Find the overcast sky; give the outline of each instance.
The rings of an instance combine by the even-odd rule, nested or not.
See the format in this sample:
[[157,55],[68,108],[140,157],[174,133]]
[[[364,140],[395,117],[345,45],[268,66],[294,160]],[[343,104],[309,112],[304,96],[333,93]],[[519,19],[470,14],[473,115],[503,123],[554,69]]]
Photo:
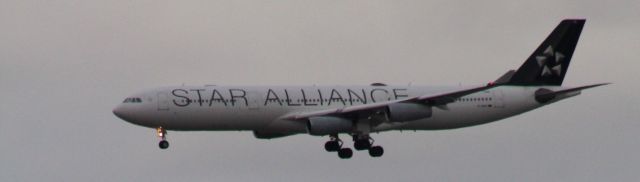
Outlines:
[[[227,1],[174,1],[152,0],[119,1],[49,0],[0,0],[0,181],[374,181],[640,181],[640,102],[638,74],[640,67],[640,1],[581,1],[577,0],[499,1],[305,1],[295,0]],[[340,160],[335,153],[326,153],[322,146],[327,138],[302,135],[273,140],[258,140],[249,132],[169,132],[170,149],[163,151],[158,149],[154,130],[129,124],[115,117],[110,110],[130,94],[156,86],[218,84],[365,84],[373,82],[429,85],[481,84],[495,79],[508,70],[517,68],[563,18],[586,18],[587,22],[565,81],[565,86],[607,82],[615,84],[585,91],[580,96],[501,121],[479,126],[454,130],[409,132],[387,132],[373,135],[377,143],[385,147],[383,158],[371,158],[364,152],[355,152],[352,160]]]

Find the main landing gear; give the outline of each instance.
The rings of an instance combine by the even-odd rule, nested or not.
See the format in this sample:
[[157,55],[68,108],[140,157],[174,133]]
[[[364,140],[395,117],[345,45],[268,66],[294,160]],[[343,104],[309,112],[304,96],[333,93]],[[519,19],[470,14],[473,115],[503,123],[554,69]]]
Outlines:
[[330,135],[330,140],[326,142],[324,146],[326,151],[331,152],[337,152],[339,157],[342,159],[347,159],[352,157],[353,153],[351,149],[349,148],[342,148],[343,144],[342,140],[339,139],[337,135]]
[[379,157],[383,155],[384,151],[384,149],[380,146],[373,146],[373,144],[375,140],[368,135],[353,135],[354,144],[354,148],[357,150],[368,150],[369,155],[372,157]]
[[[372,157],[379,157],[383,155],[384,151],[381,146],[373,146],[373,139],[367,135],[353,135],[354,145],[355,150],[368,150],[369,155]],[[325,150],[329,152],[337,152],[339,157],[342,159],[348,159],[352,157],[353,153],[352,149],[343,147],[343,142],[339,139],[337,134],[333,134],[335,135],[330,135],[330,140],[325,143]]]
[[161,140],[158,145],[160,149],[167,149],[169,147],[169,143],[166,139],[166,135],[167,133],[165,129],[161,127],[158,127],[157,130],[157,135]]

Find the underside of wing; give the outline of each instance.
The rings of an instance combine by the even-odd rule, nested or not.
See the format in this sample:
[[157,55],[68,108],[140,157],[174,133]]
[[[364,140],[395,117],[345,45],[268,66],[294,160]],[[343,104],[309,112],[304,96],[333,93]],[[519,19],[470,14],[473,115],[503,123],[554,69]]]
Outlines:
[[455,101],[455,99],[477,92],[495,87],[495,85],[490,84],[485,86],[473,87],[454,90],[449,90],[436,93],[403,99],[375,103],[337,108],[322,110],[305,112],[293,113],[282,117],[283,119],[296,120],[306,119],[311,117],[326,116],[338,116],[362,113],[371,113],[381,109],[384,109],[390,106],[401,104],[415,104],[427,106],[434,106],[445,105]]

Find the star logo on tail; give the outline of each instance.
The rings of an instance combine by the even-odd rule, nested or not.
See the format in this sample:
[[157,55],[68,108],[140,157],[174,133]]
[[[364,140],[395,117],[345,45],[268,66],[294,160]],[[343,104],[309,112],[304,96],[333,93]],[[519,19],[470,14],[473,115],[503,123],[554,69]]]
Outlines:
[[540,76],[544,77],[555,76],[560,76],[562,72],[562,61],[564,60],[565,56],[560,52],[554,51],[554,50],[553,46],[549,45],[542,54],[543,55],[537,56],[535,57],[539,67],[541,67],[542,71]]

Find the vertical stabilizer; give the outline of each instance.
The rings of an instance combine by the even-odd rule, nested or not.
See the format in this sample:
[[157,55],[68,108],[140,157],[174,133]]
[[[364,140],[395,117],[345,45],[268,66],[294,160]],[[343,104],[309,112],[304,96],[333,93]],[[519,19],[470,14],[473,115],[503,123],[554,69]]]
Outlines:
[[583,27],[586,20],[582,19],[564,19],[540,45],[532,54],[521,67],[517,70],[506,84],[513,85],[561,85],[566,74],[573,54]]

